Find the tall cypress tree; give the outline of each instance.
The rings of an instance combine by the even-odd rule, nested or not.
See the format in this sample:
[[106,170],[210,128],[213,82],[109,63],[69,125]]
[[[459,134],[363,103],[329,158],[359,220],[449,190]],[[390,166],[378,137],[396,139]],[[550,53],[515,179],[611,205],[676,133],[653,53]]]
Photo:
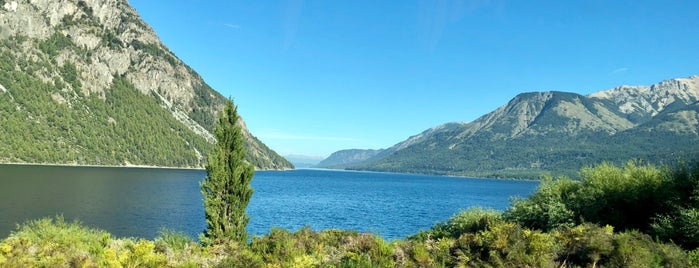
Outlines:
[[219,117],[214,132],[217,142],[209,155],[206,167],[207,176],[200,185],[203,196],[207,225],[202,241],[206,243],[216,243],[227,240],[233,240],[243,243],[247,243],[247,233],[246,229],[249,219],[245,211],[253,192],[250,183],[254,174],[254,169],[252,165],[245,161],[245,151],[243,147],[243,139],[241,127],[237,123],[238,119],[237,108],[229,98],[223,112]]

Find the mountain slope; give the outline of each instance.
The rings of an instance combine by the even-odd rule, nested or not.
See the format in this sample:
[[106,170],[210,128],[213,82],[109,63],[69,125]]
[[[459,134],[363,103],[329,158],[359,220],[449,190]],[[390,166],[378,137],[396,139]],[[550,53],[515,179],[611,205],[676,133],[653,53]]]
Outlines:
[[699,134],[697,104],[699,93],[699,75],[688,78],[668,80],[651,86],[625,86],[584,96],[579,94],[562,92],[537,92],[520,94],[505,105],[469,123],[450,123],[430,129],[388,149],[390,153],[378,156],[354,164],[349,168],[379,171],[408,172],[497,177],[536,177],[545,171],[575,176],[580,167],[604,161],[620,162],[637,157],[652,162],[668,161],[670,157],[693,157],[699,154]]
[[367,149],[369,150],[353,149],[343,150],[335,152],[317,164],[317,167],[326,168],[331,168],[342,167],[348,164],[356,164],[375,157],[380,154],[384,150],[378,149],[380,150]]
[[[214,141],[212,132],[217,112],[222,109],[225,98],[209,87],[197,73],[182,62],[162,44],[153,30],[141,20],[136,11],[124,0],[5,1],[0,1],[0,119],[3,127],[0,131],[0,160],[4,162],[28,162],[74,164],[147,165],[189,167],[202,167],[206,154]],[[251,135],[241,119],[248,155],[246,159],[261,169],[292,168],[291,164]]]
[[666,159],[678,158],[685,159],[694,157],[699,155],[699,115],[699,102],[695,102],[687,105],[672,104],[651,119],[636,127],[613,137],[613,142],[621,144],[634,144],[639,152],[639,155],[659,161]]

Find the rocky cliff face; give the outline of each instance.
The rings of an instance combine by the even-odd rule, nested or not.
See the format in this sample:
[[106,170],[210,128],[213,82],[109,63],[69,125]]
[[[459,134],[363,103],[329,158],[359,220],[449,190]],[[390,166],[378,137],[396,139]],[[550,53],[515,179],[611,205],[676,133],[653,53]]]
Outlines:
[[641,123],[660,113],[666,108],[674,103],[689,104],[699,100],[699,76],[693,76],[686,78],[679,78],[668,80],[649,86],[623,86],[587,95],[591,98],[611,100],[616,104],[621,112],[627,115],[629,119],[636,123]]
[[[144,22],[126,0],[0,0],[0,41],[7,44],[3,50],[9,57],[26,59],[26,63],[14,65],[14,69],[49,84],[66,83],[65,89],[52,93],[52,100],[68,105],[72,105],[92,96],[105,100],[116,79],[124,79],[147,98],[152,98],[176,120],[209,142],[214,142],[212,132],[217,112],[222,109],[225,98],[209,87],[197,73],[181,61],[161,43],[154,31]],[[251,135],[241,120],[246,138],[246,144],[249,154],[248,159],[260,168],[291,168],[290,164]],[[70,68],[69,77],[61,69]],[[9,86],[4,84],[4,93]],[[205,148],[193,148],[201,151]]]

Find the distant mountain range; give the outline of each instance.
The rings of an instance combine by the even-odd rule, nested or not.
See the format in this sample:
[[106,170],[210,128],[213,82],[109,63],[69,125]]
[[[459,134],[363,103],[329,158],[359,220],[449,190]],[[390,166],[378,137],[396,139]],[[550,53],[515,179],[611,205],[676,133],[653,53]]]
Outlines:
[[317,166],[319,162],[323,160],[324,158],[320,156],[295,155],[284,155],[285,158],[290,162],[297,168],[311,168]]
[[384,150],[345,150],[334,153],[319,165],[323,167],[379,171],[443,174],[483,177],[535,178],[544,173],[577,177],[577,171],[582,167],[605,161],[616,163],[638,159],[660,164],[678,160],[691,160],[699,155],[699,75],[686,78],[671,79],[649,86],[622,86],[584,96],[576,93],[560,92],[536,92],[520,94],[501,107],[469,123],[458,122],[436,126]]
[[[198,74],[173,54],[159,39],[151,27],[144,22],[126,0],[102,0],[98,1],[60,0],[7,1],[0,3],[0,162],[108,165],[141,165],[183,167],[203,167],[208,152],[215,140],[212,134],[218,111],[222,110],[226,98],[208,86]],[[281,169],[294,168],[291,164],[248,132],[242,119],[238,122],[243,128],[248,161],[260,169]]]

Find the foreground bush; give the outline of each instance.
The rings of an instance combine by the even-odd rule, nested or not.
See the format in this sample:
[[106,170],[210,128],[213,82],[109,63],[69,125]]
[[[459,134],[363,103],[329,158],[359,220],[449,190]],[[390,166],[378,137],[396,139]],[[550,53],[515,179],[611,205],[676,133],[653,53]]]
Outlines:
[[22,225],[7,238],[0,242],[0,267],[152,267],[175,266],[206,266],[216,259],[215,256],[205,255],[205,251],[195,243],[190,243],[183,246],[170,244],[166,241],[157,239],[153,241],[129,238],[121,239],[114,239],[108,232],[85,227],[76,222],[68,223],[61,216],[54,219],[48,218],[28,222]]
[[115,239],[106,232],[85,227],[77,223],[67,223],[60,218],[27,222],[0,243],[0,267],[473,267],[578,267],[595,266],[618,267],[689,267],[697,264],[699,257],[698,251],[686,252],[672,244],[657,243],[647,235],[636,231],[615,233],[611,226],[602,227],[592,224],[585,224],[563,228],[547,233],[522,227],[518,223],[504,221],[490,212],[476,209],[460,213],[449,220],[406,240],[387,242],[375,235],[341,230],[326,230],[318,232],[305,228],[292,232],[275,228],[267,235],[254,237],[250,244],[242,244],[232,241],[204,247],[181,233],[165,232],[153,241],[129,238]]
[[674,168],[659,168],[649,165],[642,165],[636,162],[630,162],[620,167],[604,164],[582,169],[580,182],[564,178],[544,180],[537,191],[528,198],[516,200],[510,208],[506,210],[503,216],[506,220],[515,222],[527,227],[544,231],[549,231],[590,222],[600,225],[610,225],[620,230],[638,230],[652,235],[666,242],[675,242],[689,250],[699,247],[699,164],[691,165],[681,164]]
[[[636,231],[614,232],[614,228],[608,225],[603,227],[589,223],[572,226],[564,226],[550,232],[544,232],[523,227],[517,223],[506,221],[490,212],[479,209],[474,209],[458,214],[445,223],[441,223],[408,239],[415,244],[425,244],[428,251],[428,266],[457,267],[455,266],[476,267],[490,266],[501,267],[634,267],[690,267],[697,262],[690,262],[690,256],[677,245],[656,242],[648,235]],[[469,231],[465,232],[444,230],[460,230],[449,226],[466,227]]]

